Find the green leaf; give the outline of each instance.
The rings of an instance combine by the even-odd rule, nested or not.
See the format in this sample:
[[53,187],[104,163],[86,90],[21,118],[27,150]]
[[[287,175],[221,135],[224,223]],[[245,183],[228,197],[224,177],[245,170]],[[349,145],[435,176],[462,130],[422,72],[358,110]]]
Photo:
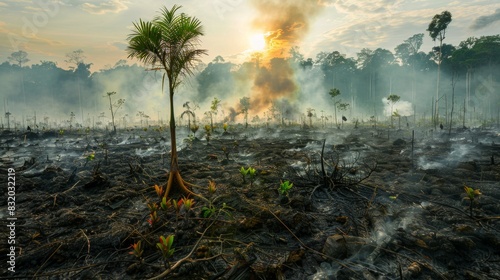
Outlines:
[[174,240],[174,236],[173,235],[169,235],[167,238],[168,246],[167,244],[168,248],[171,248]]

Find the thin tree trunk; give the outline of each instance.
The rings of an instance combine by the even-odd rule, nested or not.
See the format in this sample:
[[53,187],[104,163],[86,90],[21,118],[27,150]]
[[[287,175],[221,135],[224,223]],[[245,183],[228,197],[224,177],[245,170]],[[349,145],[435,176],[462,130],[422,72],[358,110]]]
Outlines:
[[164,196],[167,197],[170,193],[172,187],[177,188],[177,187],[185,194],[195,194],[187,188],[180,174],[178,164],[178,158],[176,144],[176,134],[175,119],[173,98],[174,94],[174,89],[171,83],[171,79],[169,79],[169,91],[170,113],[170,124],[171,146],[171,159],[169,176],[166,189]]

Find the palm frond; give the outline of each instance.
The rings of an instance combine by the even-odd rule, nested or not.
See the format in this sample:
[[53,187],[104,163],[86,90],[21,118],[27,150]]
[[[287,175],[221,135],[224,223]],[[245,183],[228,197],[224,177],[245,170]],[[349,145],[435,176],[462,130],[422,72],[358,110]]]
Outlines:
[[200,44],[200,37],[204,35],[203,28],[200,20],[182,13],[177,13],[181,6],[175,5],[170,9],[162,8],[159,14],[150,22],[139,20],[139,22],[134,24],[135,31],[128,36],[129,44],[127,50],[129,58],[136,58],[147,64],[151,64],[154,69],[163,68],[171,86],[175,89],[181,82],[183,77],[192,75],[195,63],[200,61],[200,57],[208,52],[198,48]]

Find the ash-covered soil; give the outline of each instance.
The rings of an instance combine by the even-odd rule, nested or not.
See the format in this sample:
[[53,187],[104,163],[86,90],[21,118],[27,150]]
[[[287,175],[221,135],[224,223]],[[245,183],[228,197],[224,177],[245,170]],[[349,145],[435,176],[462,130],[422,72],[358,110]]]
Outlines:
[[[208,143],[200,131],[196,138],[189,138],[185,127],[178,127],[179,161],[182,178],[195,185],[192,190],[205,198],[195,197],[191,211],[158,208],[158,221],[151,227],[148,204],[161,203],[153,185],[166,186],[169,166],[169,132],[161,130],[122,130],[112,137],[104,131],[16,133],[3,131],[0,146],[0,169],[4,194],[0,204],[3,236],[7,236],[7,168],[14,168],[16,184],[15,274],[7,270],[6,257],[9,251],[6,237],[2,238],[2,278],[41,279],[146,279],[160,275],[169,268],[168,279],[500,279],[500,135],[498,129],[452,131],[451,135],[443,131],[416,130],[412,146],[412,131],[366,128],[353,129],[253,128],[234,127],[227,133],[215,132]],[[156,247],[159,236],[174,235],[174,254],[166,262]],[[240,167],[254,167],[258,173],[252,183],[249,177],[243,182]],[[294,184],[287,197],[279,194],[279,184],[287,180]],[[471,209],[464,185],[481,191],[482,195],[475,195]],[[140,259],[131,254],[131,246],[140,240],[144,251]],[[216,182],[216,193],[208,192],[209,179]],[[181,199],[182,194],[173,192],[169,198]]]

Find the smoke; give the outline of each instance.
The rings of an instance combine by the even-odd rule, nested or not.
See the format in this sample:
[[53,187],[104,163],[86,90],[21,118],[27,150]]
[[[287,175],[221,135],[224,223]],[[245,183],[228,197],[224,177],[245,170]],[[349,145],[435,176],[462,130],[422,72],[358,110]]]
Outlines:
[[307,33],[309,29],[311,21],[321,10],[323,6],[320,2],[314,1],[292,0],[286,0],[282,1],[274,0],[269,1],[265,0],[253,0],[252,3],[258,11],[258,17],[253,22],[253,28],[264,33],[267,45],[266,56],[269,58],[286,57],[290,48],[296,45]]
[[381,99],[384,104],[384,115],[386,116],[390,116],[394,114],[392,113],[396,113],[401,117],[414,115],[413,114],[413,107],[411,102],[400,100],[397,102],[393,104],[386,98],[385,97]]
[[[321,2],[293,0],[280,1],[274,0],[270,1],[258,0],[253,0],[252,3],[258,12],[258,16],[252,23],[252,27],[256,30],[263,33],[266,41],[266,49],[261,53],[254,54],[253,58],[255,59],[257,71],[254,77],[254,83],[252,89],[252,95],[250,99],[251,105],[251,111],[254,113],[262,112],[272,106],[275,101],[280,100],[296,101],[299,86],[294,78],[294,71],[288,59],[290,49],[298,44],[308,32],[312,20],[321,10],[323,6]],[[292,111],[292,109],[288,109],[284,111]],[[280,115],[284,118],[284,112]],[[282,105],[281,107],[291,107]]]
[[476,19],[473,23],[470,28],[473,30],[477,30],[485,27],[494,23],[495,22],[500,20],[500,8],[498,8],[493,14],[485,16],[481,16]]

